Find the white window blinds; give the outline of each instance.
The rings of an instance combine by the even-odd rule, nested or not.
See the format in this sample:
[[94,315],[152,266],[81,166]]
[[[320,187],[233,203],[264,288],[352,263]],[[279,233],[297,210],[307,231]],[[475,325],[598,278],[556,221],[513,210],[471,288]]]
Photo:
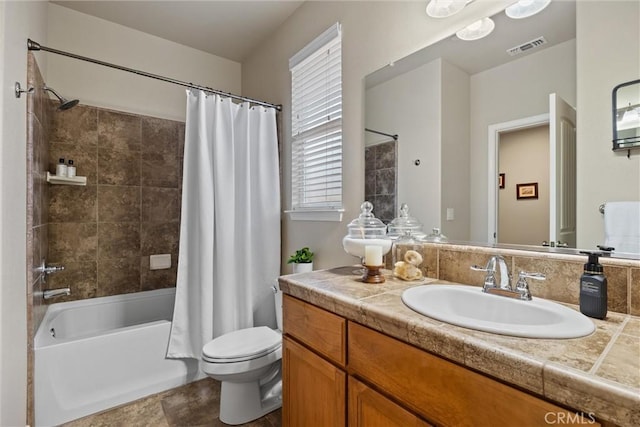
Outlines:
[[301,211],[338,210],[342,208],[342,92],[341,69],[341,44],[340,23],[330,28],[290,59],[290,68],[292,79],[292,211]]

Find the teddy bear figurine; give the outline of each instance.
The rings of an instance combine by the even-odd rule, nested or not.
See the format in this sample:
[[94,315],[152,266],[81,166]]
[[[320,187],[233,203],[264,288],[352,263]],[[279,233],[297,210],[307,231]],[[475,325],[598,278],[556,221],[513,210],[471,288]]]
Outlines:
[[423,262],[422,256],[416,250],[408,250],[404,255],[404,261],[399,261],[395,263],[393,272],[394,276],[404,280],[410,281],[422,279],[423,277],[422,271],[419,269],[419,265]]

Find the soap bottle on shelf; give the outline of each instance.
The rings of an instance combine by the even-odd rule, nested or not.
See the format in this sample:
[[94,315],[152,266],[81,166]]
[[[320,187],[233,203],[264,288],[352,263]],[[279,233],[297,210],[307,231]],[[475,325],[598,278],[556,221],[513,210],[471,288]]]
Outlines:
[[56,175],[59,177],[67,177],[68,172],[68,168],[66,164],[65,163],[65,159],[60,157],[59,162],[56,166]]
[[71,159],[68,160],[67,175],[70,179],[71,178],[76,176],[76,168],[74,165],[74,161]]
[[587,316],[600,319],[604,319],[607,314],[607,280],[603,273],[603,268],[598,259],[600,253],[594,252],[581,252],[588,255],[588,261],[584,266],[584,272],[580,278],[580,296],[579,301],[580,307],[580,311]]

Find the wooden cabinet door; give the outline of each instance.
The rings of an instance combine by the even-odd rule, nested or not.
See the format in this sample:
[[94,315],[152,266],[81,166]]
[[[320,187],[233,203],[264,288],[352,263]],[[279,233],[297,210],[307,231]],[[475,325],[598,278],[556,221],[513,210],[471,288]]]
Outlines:
[[348,411],[349,427],[429,427],[429,424],[354,378],[349,376],[348,391]]
[[283,302],[284,324],[284,333],[292,337],[339,366],[344,368],[346,364],[346,319],[288,295],[284,295]]
[[283,410],[282,415],[284,427],[317,427],[321,426],[344,427],[346,420],[346,373],[306,348],[286,336],[283,339]]

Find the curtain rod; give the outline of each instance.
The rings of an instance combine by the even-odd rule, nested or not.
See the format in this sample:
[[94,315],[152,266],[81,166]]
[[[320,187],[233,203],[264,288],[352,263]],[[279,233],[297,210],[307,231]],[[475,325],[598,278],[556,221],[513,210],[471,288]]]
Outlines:
[[27,48],[31,51],[45,51],[65,56],[124,71],[178,85],[201,90],[223,96],[229,97],[235,99],[250,102],[259,105],[276,109],[278,111],[282,111],[282,105],[274,104],[241,96],[194,84],[138,70],[117,65],[94,59],[59,50],[43,46],[29,38],[27,41]]
[[390,134],[374,130],[367,128],[363,129],[368,132],[374,133],[380,135],[389,137],[396,141],[398,140],[398,135],[396,134]]

